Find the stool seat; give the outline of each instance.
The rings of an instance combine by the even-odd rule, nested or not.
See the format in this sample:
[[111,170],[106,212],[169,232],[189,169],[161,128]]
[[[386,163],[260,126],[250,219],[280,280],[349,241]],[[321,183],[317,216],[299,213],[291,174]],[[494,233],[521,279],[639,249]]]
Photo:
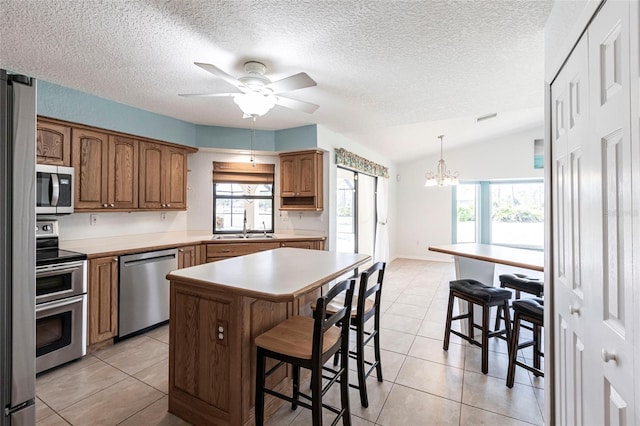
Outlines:
[[499,276],[501,286],[510,288],[538,296],[539,298],[543,293],[544,283],[536,278],[532,278],[522,274],[503,274]]
[[[511,297],[511,291],[491,286],[472,279],[451,280],[443,346],[443,350],[448,351],[450,335],[453,334],[474,345],[480,346],[482,351],[481,370],[484,374],[488,374],[488,339],[494,337],[510,341],[510,325],[508,304]],[[495,306],[502,307],[505,313],[505,329],[490,331],[489,321],[490,315],[490,309]],[[453,317],[454,298],[467,301],[467,312]],[[466,335],[451,328],[452,321],[467,320],[468,330]],[[482,307],[482,324],[477,326],[474,321],[474,304]],[[474,328],[481,329],[481,343],[474,339]]]
[[527,314],[532,317],[542,322],[543,321],[544,305],[544,300],[540,298],[532,298],[528,299],[521,299],[513,301],[512,306],[514,313],[517,312],[521,314]]
[[[309,317],[293,316],[264,333],[258,336],[255,340],[256,345],[268,350],[293,357],[303,359],[311,359],[314,333],[314,319]],[[339,328],[335,327],[328,330],[324,335],[322,353],[326,353],[330,349],[340,340],[341,332]]]
[[471,279],[465,279],[461,280],[450,281],[450,289],[457,291],[488,303],[494,302],[498,302],[510,299],[512,295],[510,291],[484,284],[478,281]]

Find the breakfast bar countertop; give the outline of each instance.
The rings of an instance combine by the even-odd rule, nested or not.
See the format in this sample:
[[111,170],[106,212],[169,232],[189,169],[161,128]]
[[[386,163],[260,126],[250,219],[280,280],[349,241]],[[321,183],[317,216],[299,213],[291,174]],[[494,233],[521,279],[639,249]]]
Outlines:
[[342,276],[370,259],[369,255],[291,248],[280,248],[191,267],[174,271],[167,276],[168,280],[208,286],[232,292],[236,294],[273,302],[291,301],[300,295],[305,294],[327,282]]
[[541,272],[544,270],[544,251],[522,249],[496,245],[473,243],[459,243],[450,245],[430,246],[428,250],[432,251],[494,263],[523,268]]

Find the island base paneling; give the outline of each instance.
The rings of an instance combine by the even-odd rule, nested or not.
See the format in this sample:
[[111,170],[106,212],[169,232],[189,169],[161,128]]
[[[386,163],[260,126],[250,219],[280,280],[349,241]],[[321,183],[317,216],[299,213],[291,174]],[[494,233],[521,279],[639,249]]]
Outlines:
[[[171,313],[169,371],[169,411],[195,425],[249,425],[254,423],[255,364],[256,358],[254,338],[293,315],[311,312],[306,308],[300,309],[300,302],[315,299],[321,290],[315,289],[292,302],[275,303],[213,289],[209,286],[171,280]],[[267,385],[289,395],[291,391],[290,371],[284,366],[268,378]],[[265,413],[267,417],[275,412],[284,402],[268,395],[265,401]],[[269,359],[267,369],[275,365],[275,361]]]

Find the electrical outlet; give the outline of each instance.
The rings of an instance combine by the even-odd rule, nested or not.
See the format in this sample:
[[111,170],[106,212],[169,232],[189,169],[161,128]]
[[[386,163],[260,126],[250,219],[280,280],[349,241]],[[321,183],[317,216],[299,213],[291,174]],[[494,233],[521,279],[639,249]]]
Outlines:
[[166,221],[166,212],[162,212],[161,211],[160,216],[161,221],[164,221],[162,222]]
[[93,226],[97,225],[98,223],[98,215],[96,214],[91,214],[90,217],[90,225]]

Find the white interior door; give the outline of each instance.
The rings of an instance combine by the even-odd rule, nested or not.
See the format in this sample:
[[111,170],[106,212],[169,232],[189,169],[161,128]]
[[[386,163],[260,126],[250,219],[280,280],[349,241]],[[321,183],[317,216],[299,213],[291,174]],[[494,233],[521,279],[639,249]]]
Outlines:
[[593,391],[601,394],[589,407],[594,410],[592,419],[601,419],[604,425],[626,425],[634,423],[634,395],[633,388],[634,366],[633,351],[634,339],[633,294],[634,281],[632,272],[633,258],[631,152],[629,63],[629,23],[630,3],[626,1],[607,1],[588,29],[589,45],[589,71],[591,86],[590,106],[594,137],[589,152],[589,175],[594,207],[592,211],[595,216],[590,222],[589,242],[590,254],[585,271],[588,275],[590,300],[594,305],[589,317],[594,338],[593,350],[600,358],[595,363],[590,373],[597,379]]
[[585,364],[586,328],[584,317],[587,313],[585,309],[585,291],[582,280],[583,216],[588,209],[584,195],[583,149],[589,135],[588,108],[589,91],[588,76],[588,51],[587,38],[583,37],[551,87],[552,111],[552,158],[553,240],[554,322],[555,368],[556,374],[555,389],[558,424],[571,425],[584,425],[585,413],[585,388],[584,384],[587,368]]
[[579,42],[551,87],[552,133],[553,252],[554,340],[556,351],[554,359],[556,423],[570,425],[594,424],[611,425],[636,424],[634,388],[634,285],[638,278],[634,270],[634,203],[632,185],[632,154],[629,69],[629,31],[630,1],[608,1],[602,7]]

